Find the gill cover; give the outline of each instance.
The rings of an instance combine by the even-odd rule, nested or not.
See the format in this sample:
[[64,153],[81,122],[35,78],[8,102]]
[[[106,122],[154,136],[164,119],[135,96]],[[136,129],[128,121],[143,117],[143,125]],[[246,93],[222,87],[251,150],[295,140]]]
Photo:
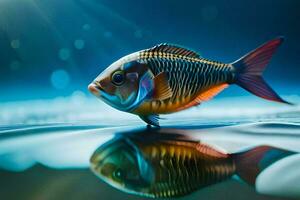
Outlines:
[[154,88],[154,84],[153,75],[149,70],[145,72],[145,73],[140,79],[139,83],[138,90],[135,101],[130,105],[124,108],[126,109],[123,110],[127,111],[131,111],[133,110],[141,104],[152,92]]
[[154,182],[155,178],[154,170],[153,169],[151,165],[145,158],[142,152],[141,151],[133,141],[127,138],[125,140],[129,146],[133,149],[136,155],[137,162],[140,173],[140,174],[142,178],[145,182],[150,184],[150,183]]

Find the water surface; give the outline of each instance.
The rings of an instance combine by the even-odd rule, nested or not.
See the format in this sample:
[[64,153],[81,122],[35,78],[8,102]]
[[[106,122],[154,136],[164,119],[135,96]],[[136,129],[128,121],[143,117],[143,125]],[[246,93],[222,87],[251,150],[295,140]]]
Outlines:
[[[116,190],[107,185],[93,175],[89,169],[89,158],[97,148],[120,133],[145,129],[145,125],[135,116],[115,111],[97,101],[85,98],[74,97],[53,101],[25,102],[13,103],[0,106],[2,110],[0,117],[3,123],[0,128],[0,182],[1,188],[0,193],[8,199],[32,199],[37,196],[43,199],[63,199],[67,198],[78,199],[88,196],[92,199],[98,199],[103,196],[112,199],[128,198],[129,195]],[[261,106],[267,104],[254,103],[251,109],[242,104],[233,106],[225,99],[219,99],[203,108],[196,108],[173,115],[168,115],[166,119],[162,121],[162,130],[171,133],[179,133],[191,137],[195,140],[203,142],[228,153],[234,153],[254,146],[269,145],[300,153],[300,115],[298,107],[289,107],[272,104],[268,106]],[[300,198],[300,181],[300,156],[296,154],[283,159],[271,165],[258,176],[255,187],[250,186],[238,180],[233,179],[202,189],[182,199],[217,199],[225,197],[232,199],[273,199]],[[86,106],[76,107],[78,101]],[[45,104],[51,105],[51,109],[44,108]],[[131,197],[137,199],[141,197]]]

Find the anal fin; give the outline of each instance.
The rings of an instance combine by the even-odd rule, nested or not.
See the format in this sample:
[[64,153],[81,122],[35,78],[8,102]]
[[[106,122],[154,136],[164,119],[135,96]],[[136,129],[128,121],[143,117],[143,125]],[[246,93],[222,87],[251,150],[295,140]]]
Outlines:
[[226,83],[222,84],[219,85],[215,86],[214,86],[209,89],[205,91],[200,93],[194,100],[180,108],[179,110],[181,110],[194,106],[198,105],[203,102],[211,99],[223,90],[228,87],[228,84]]
[[211,99],[218,94],[223,90],[229,86],[227,85],[229,84],[226,83],[222,84],[215,86],[212,87],[206,91],[202,93],[196,98],[198,102],[200,102],[207,101]]

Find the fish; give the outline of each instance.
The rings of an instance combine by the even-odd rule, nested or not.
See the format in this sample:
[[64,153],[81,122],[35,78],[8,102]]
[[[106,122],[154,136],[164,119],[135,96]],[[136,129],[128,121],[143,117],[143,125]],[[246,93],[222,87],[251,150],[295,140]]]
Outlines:
[[196,191],[209,186],[229,179],[234,178],[254,186],[257,176],[265,169],[279,160],[295,153],[270,146],[257,146],[241,152],[230,154],[204,143],[178,136],[169,136],[162,132],[154,132],[150,133],[146,130],[145,134],[138,132],[133,136],[124,134],[113,139],[100,146],[93,154],[90,159],[90,167],[94,174],[106,183],[123,192],[144,197],[155,198],[162,198],[181,197],[192,193]]
[[151,48],[139,51],[125,56],[113,63],[97,76],[93,82],[88,87],[89,91],[109,105],[121,111],[131,113],[137,115],[145,122],[149,125],[155,126],[159,126],[160,114],[167,114],[177,112],[200,104],[211,99],[230,85],[235,84],[243,88],[253,94],[264,99],[287,104],[291,104],[280,97],[264,80],[262,75],[276,50],[284,41],[284,37],[278,37],[269,41],[237,60],[231,63],[226,63],[210,60],[202,57],[195,51],[177,45],[165,43],[157,45]]

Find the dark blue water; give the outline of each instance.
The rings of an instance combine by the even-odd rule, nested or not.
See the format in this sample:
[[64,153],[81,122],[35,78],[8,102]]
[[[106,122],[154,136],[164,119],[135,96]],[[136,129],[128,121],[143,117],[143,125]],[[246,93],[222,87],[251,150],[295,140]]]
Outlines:
[[[63,95],[71,95],[76,89],[86,92],[86,87],[91,80],[111,63],[124,55],[165,42],[178,44],[188,47],[197,51],[204,57],[224,62],[232,62],[266,41],[280,35],[285,36],[286,40],[274,57],[265,74],[267,81],[281,94],[299,94],[299,68],[298,49],[300,29],[298,25],[300,1],[294,0],[283,1],[277,0],[253,1],[249,0],[241,1],[205,0],[197,1],[157,0],[145,2],[134,0],[124,2],[119,0],[92,0],[88,1],[80,0],[39,0],[29,1],[12,0],[10,1],[1,1],[0,24],[0,66],[0,88],[2,92],[0,96],[1,101],[28,99],[51,98]],[[223,93],[224,96],[238,96],[244,95],[248,93],[233,87]]]

